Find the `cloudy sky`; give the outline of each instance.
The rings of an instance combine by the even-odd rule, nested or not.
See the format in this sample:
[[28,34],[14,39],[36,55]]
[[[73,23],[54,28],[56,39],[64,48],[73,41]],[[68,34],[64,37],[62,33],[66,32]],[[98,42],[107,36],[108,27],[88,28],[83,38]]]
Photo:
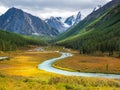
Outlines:
[[14,7],[19,8],[27,12],[37,16],[41,18],[47,18],[51,16],[56,16],[67,17],[75,14],[79,11],[81,11],[82,15],[82,17],[84,17],[90,13],[91,11],[92,13],[93,8],[97,6],[98,5],[103,5],[112,0],[0,0],[0,15],[7,11],[9,8]]

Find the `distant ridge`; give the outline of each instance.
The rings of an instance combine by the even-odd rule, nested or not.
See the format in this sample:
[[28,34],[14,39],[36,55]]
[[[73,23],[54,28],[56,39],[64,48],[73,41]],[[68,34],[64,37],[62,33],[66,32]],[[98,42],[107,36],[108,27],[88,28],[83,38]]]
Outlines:
[[47,23],[52,27],[56,29],[61,33],[63,33],[67,30],[73,26],[77,24],[81,21],[81,12],[78,12],[77,15],[73,15],[65,19],[64,19],[61,17],[54,17],[52,16],[44,21]]

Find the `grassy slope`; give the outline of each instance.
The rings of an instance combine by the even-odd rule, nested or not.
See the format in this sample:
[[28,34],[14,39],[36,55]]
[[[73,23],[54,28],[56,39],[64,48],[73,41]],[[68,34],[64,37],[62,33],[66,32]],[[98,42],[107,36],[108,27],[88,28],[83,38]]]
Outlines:
[[[79,32],[80,34],[82,30],[80,30],[84,28],[82,27],[86,27],[84,26],[88,25],[88,22],[86,23],[85,24],[86,20],[83,20],[75,26],[73,27],[69,30],[62,34],[61,34],[54,39],[53,42],[58,41],[59,41],[69,38],[78,34]],[[94,21],[92,20],[88,21],[90,22]],[[83,32],[84,32],[84,31],[83,30]]]
[[[120,37],[119,39],[120,33],[120,29],[119,31],[120,25],[120,5],[118,6],[117,7],[113,9],[108,12],[104,13],[103,15],[87,25],[83,28],[81,29],[80,27],[79,31],[80,31],[77,35],[71,36],[58,42],[59,45],[64,45],[70,47],[78,42],[78,43],[84,41],[82,40],[86,40],[83,42],[94,42],[94,41],[98,43],[101,42],[105,42],[103,41],[118,39],[118,41],[120,41]],[[73,29],[76,30],[76,28]],[[102,39],[101,37],[102,35]]]
[[4,31],[0,30],[0,41],[1,47],[0,45],[0,50],[4,51],[9,50],[14,50],[20,47],[24,47],[28,45],[46,45],[46,43],[44,41],[40,40],[38,40],[32,39],[28,37],[24,37],[21,35],[16,34]]
[[[116,7],[115,9],[114,7],[114,11],[112,12],[113,11],[109,12],[108,11],[98,18],[93,20],[93,19],[88,22],[86,23],[88,24],[84,24],[84,23],[86,19],[82,21],[76,26],[71,29],[71,30],[66,32],[61,36],[59,36],[63,38],[60,39],[66,39],[64,37],[69,37],[67,39],[72,38],[73,36],[73,38],[77,36],[82,36],[80,35],[88,32],[88,34],[90,29],[91,31],[92,27],[98,29],[99,27],[99,29],[103,29],[107,26],[113,25],[111,24],[113,23],[114,24],[119,22],[120,18],[120,11],[119,13],[120,9],[119,11],[120,6],[118,6],[118,8]],[[97,22],[101,22],[102,24],[103,25],[98,25],[94,26]],[[116,9],[118,10],[117,15],[116,13],[112,13],[116,11],[115,10]],[[106,21],[104,18],[106,17],[109,17]],[[110,17],[108,16],[111,14],[114,14]],[[89,30],[85,30],[87,29],[90,28],[88,27],[91,27]]]
[[96,11],[95,11],[90,14],[84,19],[75,26],[71,28],[71,29],[64,33],[55,38],[54,41],[59,41],[70,37],[76,35],[78,35],[78,33],[81,33],[82,29],[83,29],[91,23],[95,22],[94,21],[105,13],[107,12],[112,8],[118,5],[119,5],[119,0],[114,0],[110,2],[105,5]]

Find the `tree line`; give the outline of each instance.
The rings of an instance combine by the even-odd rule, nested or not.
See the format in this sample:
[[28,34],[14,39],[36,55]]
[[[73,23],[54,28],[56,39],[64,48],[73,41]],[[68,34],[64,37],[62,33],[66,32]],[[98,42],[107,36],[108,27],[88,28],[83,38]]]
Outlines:
[[24,47],[28,45],[46,45],[46,43],[45,42],[41,40],[37,40],[25,37],[24,37],[21,35],[16,34],[4,31],[0,30],[0,51],[9,51],[18,49],[20,47]]

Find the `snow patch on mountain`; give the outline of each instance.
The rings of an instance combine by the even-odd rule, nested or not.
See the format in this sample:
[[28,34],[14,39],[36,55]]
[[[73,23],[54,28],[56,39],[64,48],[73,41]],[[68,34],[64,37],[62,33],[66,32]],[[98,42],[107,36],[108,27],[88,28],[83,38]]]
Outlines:
[[67,30],[71,27],[77,24],[81,21],[81,14],[79,11],[77,15],[73,15],[67,18],[57,17],[55,17],[51,16],[50,18],[46,19],[45,20],[46,23],[52,27],[56,29],[61,33],[65,32]]
[[96,11],[102,7],[101,5],[97,5],[93,10],[94,11]]
[[55,29],[50,26],[41,19],[37,17],[23,11],[24,10],[19,9],[12,7],[14,8],[11,8],[6,12],[4,14],[0,16],[0,28],[1,30],[5,30],[7,31],[16,33],[26,35],[31,35],[35,34],[38,35],[51,36],[51,35],[54,36],[59,34],[58,30]]

